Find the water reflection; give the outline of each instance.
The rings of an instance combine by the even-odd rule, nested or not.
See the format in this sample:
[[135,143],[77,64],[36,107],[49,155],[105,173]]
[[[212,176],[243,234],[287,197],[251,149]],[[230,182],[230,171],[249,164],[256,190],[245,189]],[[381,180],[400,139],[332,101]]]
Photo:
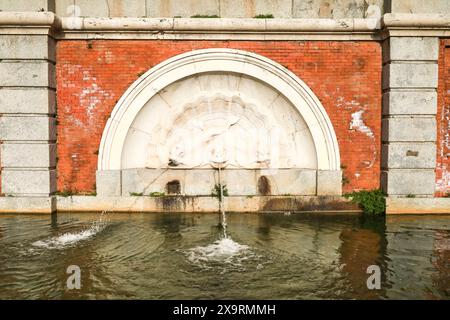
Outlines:
[[[0,299],[24,298],[33,299],[93,299],[97,298],[198,299],[324,299],[390,299],[394,298],[449,299],[450,255],[450,217],[390,217],[386,219],[365,219],[357,215],[279,214],[230,214],[227,218],[230,241],[223,243],[217,241],[220,237],[219,218],[217,214],[116,214],[109,214],[107,226],[87,237],[53,248],[32,245],[38,242],[45,242],[68,233],[78,235],[92,227],[92,222],[98,220],[99,215],[79,214],[61,214],[57,216],[40,216],[0,215]],[[82,290],[66,290],[66,270],[69,265],[79,265],[82,272]],[[378,265],[382,272],[381,290],[369,290],[366,285],[368,265]]]

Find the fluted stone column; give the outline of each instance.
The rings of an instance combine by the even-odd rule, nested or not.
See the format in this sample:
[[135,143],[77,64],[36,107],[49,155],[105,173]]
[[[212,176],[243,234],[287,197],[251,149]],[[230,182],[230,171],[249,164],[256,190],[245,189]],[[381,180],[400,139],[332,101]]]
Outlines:
[[50,33],[54,15],[50,13],[32,13],[28,18],[27,23],[32,25],[35,18],[36,26],[27,26],[22,28],[18,26],[10,27],[0,25],[0,114],[1,166],[2,170],[1,179],[1,189],[3,194],[8,197],[40,197],[44,200],[39,206],[46,206],[51,203],[48,198],[56,189],[56,161],[55,80],[55,41]]
[[435,189],[436,141],[437,86],[438,82],[438,63],[439,41],[438,37],[392,36],[386,39],[383,44],[383,109],[382,132],[382,187],[389,196],[407,196],[432,197]]

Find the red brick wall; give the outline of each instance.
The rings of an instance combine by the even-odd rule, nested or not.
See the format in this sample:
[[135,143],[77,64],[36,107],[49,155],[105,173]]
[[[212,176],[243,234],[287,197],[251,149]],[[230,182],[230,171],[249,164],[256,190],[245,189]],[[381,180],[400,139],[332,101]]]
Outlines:
[[[169,41],[165,40],[149,41],[108,40],[88,41],[59,41],[57,47],[58,156],[58,189],[82,192],[94,191],[97,155],[101,137],[105,124],[116,102],[124,92],[141,74],[157,64],[173,56],[187,51],[211,47],[221,47],[241,49],[260,54],[280,63],[296,74],[315,92],[327,111],[335,129],[339,144],[345,180],[344,190],[379,188],[380,159],[381,107],[381,48],[378,42],[330,42],[326,41],[308,42],[289,41],[271,42],[231,41]],[[351,128],[352,114],[363,110],[362,119],[371,132],[364,131],[362,126]]]
[[439,74],[438,97],[437,120],[437,148],[436,181],[436,196],[446,196],[450,194],[450,40],[441,40],[439,63]]

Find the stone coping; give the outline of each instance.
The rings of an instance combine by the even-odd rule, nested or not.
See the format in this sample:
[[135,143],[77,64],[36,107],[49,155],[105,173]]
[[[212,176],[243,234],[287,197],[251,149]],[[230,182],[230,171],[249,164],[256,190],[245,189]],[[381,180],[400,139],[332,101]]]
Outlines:
[[[264,34],[271,37],[287,34],[308,34],[312,36],[323,34],[333,35],[352,34],[373,37],[381,33],[380,31],[393,29],[416,30],[417,32],[425,30],[441,31],[446,36],[450,30],[450,15],[438,14],[415,14],[387,13],[379,19],[372,18],[368,19],[285,19],[219,18],[129,18],[120,17],[116,18],[102,17],[59,17],[51,12],[0,12],[0,29],[14,28],[47,27],[59,32],[58,37],[66,39],[65,33],[72,34],[77,33],[121,33],[154,32],[161,36],[165,33],[177,33],[186,34],[198,32],[202,34],[221,33],[225,34],[244,33],[249,39],[251,34]],[[436,36],[436,33],[424,35]]]

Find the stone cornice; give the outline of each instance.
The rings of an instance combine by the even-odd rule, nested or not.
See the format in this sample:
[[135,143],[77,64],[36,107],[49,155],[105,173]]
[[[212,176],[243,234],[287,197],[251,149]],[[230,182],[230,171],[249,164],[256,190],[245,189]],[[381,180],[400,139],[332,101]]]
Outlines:
[[450,15],[434,14],[386,14],[380,19],[261,19],[217,18],[129,18],[65,17],[61,18],[50,12],[0,12],[0,34],[37,34],[48,33],[60,39],[188,39],[285,40],[378,40],[391,36],[450,36]]

